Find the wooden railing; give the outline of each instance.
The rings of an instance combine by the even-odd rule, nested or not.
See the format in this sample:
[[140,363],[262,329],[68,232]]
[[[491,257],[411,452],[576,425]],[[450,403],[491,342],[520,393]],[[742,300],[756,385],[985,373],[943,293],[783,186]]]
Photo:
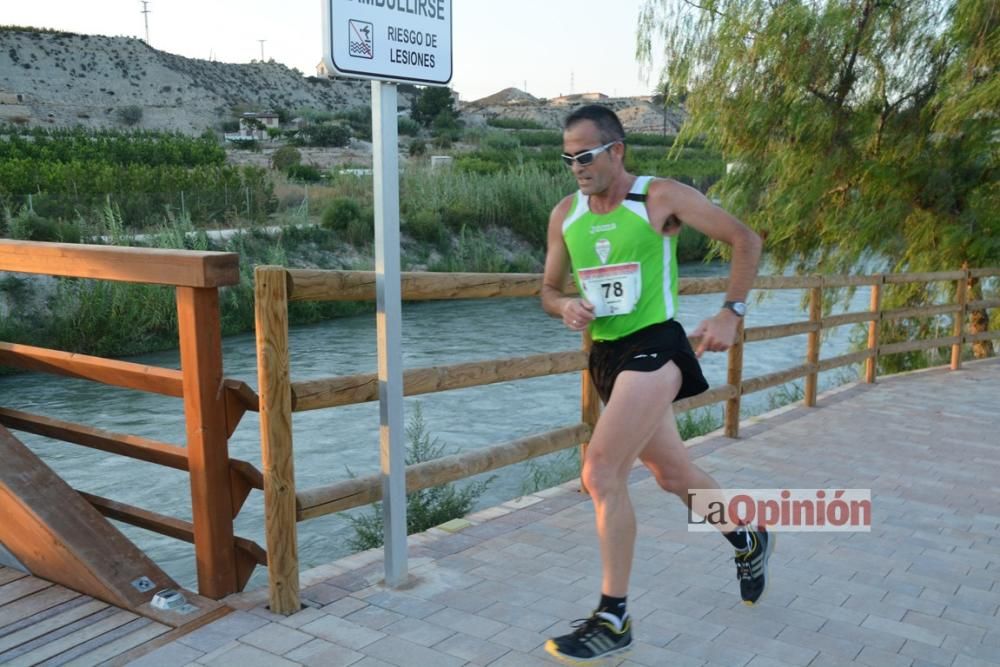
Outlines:
[[234,536],[232,523],[252,489],[263,489],[263,476],[251,463],[228,458],[228,439],[247,410],[257,411],[257,395],[244,383],[223,378],[218,288],[239,283],[238,254],[0,240],[0,271],[5,271],[172,286],[176,289],[181,369],[168,369],[0,341],[0,365],[90,380],[95,382],[184,399],[186,446],[179,446],[0,407],[0,425],[184,471],[190,478],[193,522],[185,521],[90,494],[81,494],[105,516],[195,544],[199,594],[216,599],[243,589],[256,564],[266,564],[266,553],[252,541]]
[[[819,373],[865,361],[867,382],[874,382],[877,358],[884,355],[947,346],[952,346],[952,369],[960,366],[962,344],[1000,337],[1000,330],[967,335],[962,328],[968,310],[1000,307],[1000,300],[967,302],[965,284],[969,279],[1000,275],[1000,269],[977,269],[937,273],[846,276],[758,277],[755,289],[809,289],[809,320],[743,329],[728,355],[727,384],[675,403],[677,413],[725,401],[725,435],[737,438],[741,396],[805,377],[804,404],[815,406]],[[312,300],[375,300],[374,272],[298,270],[269,266],[256,268],[256,315],[264,488],[271,611],[287,614],[299,610],[296,522],[379,501],[383,491],[379,476],[357,478],[306,490],[295,489],[291,413],[378,400],[377,376],[373,373],[294,382],[289,371],[287,314],[289,302]],[[578,445],[585,447],[600,412],[600,402],[586,372],[582,373],[581,422],[531,437],[409,466],[406,472],[407,492],[443,484]],[[403,375],[404,395],[414,395],[569,372],[585,371],[589,342],[585,336],[582,350],[406,370]],[[503,297],[539,297],[541,282],[538,274],[455,274],[403,273],[402,298],[406,301]],[[803,365],[748,379],[742,377],[744,346],[750,343],[804,334],[809,336]],[[888,283],[957,281],[957,303],[886,311],[881,308],[881,289]],[[879,345],[877,333],[881,320],[950,314],[955,319],[952,337]],[[867,350],[821,360],[820,337],[824,329],[868,321],[870,332]],[[870,285],[872,298],[869,311],[822,316],[823,289]],[[725,278],[680,280],[681,295],[723,293],[728,285]]]

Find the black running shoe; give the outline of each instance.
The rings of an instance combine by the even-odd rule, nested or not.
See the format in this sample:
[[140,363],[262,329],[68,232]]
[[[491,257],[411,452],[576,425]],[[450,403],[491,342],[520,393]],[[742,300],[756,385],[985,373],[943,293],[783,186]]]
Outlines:
[[777,538],[762,527],[758,530],[748,530],[747,534],[749,544],[747,549],[736,551],[735,561],[737,569],[737,577],[740,583],[741,597],[745,605],[752,606],[762,597],[766,588],[768,562]]
[[572,633],[550,639],[545,643],[545,650],[550,654],[568,663],[582,665],[597,661],[609,656],[622,653],[628,650],[632,644],[631,620],[627,613],[624,620],[620,621],[612,614],[596,611],[590,618],[573,621],[572,625],[575,629]]

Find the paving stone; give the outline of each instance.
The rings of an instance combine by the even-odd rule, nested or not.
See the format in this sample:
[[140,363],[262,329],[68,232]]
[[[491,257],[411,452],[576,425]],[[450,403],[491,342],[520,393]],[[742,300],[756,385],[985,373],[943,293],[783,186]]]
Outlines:
[[286,654],[286,658],[310,667],[347,667],[355,664],[363,658],[363,654],[321,639],[314,639],[308,643],[301,646]]
[[836,638],[884,649],[890,652],[897,652],[903,646],[904,638],[898,635],[861,626],[855,626],[835,620],[830,620],[820,629],[820,633]]
[[942,618],[928,615],[910,610],[902,620],[906,623],[919,626],[932,631],[966,639],[972,642],[981,643],[986,633],[984,629]]
[[901,655],[908,656],[914,659],[915,666],[918,661],[931,665],[937,665],[941,667],[947,667],[952,664],[956,656],[955,652],[942,648],[933,646],[919,642],[907,640],[899,651]]
[[[551,634],[563,633],[563,630],[559,629],[553,630],[550,628],[551,633],[545,634],[516,627],[508,627],[493,635],[489,641],[495,643],[522,653],[529,653],[541,646],[543,646]],[[568,631],[568,627],[564,629]]]
[[238,638],[240,642],[246,644],[269,651],[278,655],[283,655],[297,647],[308,642],[314,638],[310,635],[277,623],[271,623]]
[[309,587],[301,591],[301,598],[303,601],[314,602],[320,606],[327,605],[350,594],[348,590],[324,583],[320,583]]
[[910,667],[913,661],[911,657],[896,653],[891,653],[875,648],[866,646],[858,656],[856,662],[875,667]]
[[367,655],[399,667],[412,667],[416,665],[426,665],[430,667],[461,667],[465,664],[465,660],[436,650],[430,649],[396,637],[386,637],[363,647],[362,652]]
[[692,657],[733,667],[744,667],[754,656],[753,652],[727,643],[707,640],[691,635],[681,633],[664,648]]
[[415,618],[406,617],[381,629],[386,633],[426,647],[432,646],[453,634],[452,630]]
[[815,649],[826,655],[846,660],[854,660],[865,646],[858,642],[793,627],[787,627],[776,637],[779,640],[808,649]]
[[497,644],[491,641],[484,640],[461,633],[455,633],[435,645],[434,649],[448,654],[477,665],[489,665],[510,651],[510,647]]
[[827,619],[858,626],[864,621],[868,614],[866,612],[849,609],[810,598],[799,596],[788,605],[790,610],[800,610]]
[[178,642],[174,642],[161,647],[141,657],[129,662],[129,665],[136,665],[140,667],[179,667],[192,662],[202,657],[204,653],[193,648]]
[[222,646],[256,629],[268,624],[266,620],[244,611],[236,611],[210,624],[200,628],[179,638],[179,642],[204,653],[209,653]]
[[700,667],[705,663],[700,659],[696,658],[671,650],[637,641],[627,656],[627,664],[631,663],[648,667],[663,667],[668,665],[672,667]]
[[727,629],[725,625],[711,622],[711,620],[704,620],[696,619],[664,610],[657,610],[647,616],[646,620],[656,625],[679,633],[683,633],[708,640],[716,638]]
[[344,617],[356,612],[368,606],[368,603],[353,597],[344,597],[321,608],[323,614]]
[[549,614],[539,613],[530,608],[519,607],[503,602],[498,602],[478,612],[478,615],[498,621],[507,625],[531,631],[541,631],[562,620],[559,616]]
[[554,660],[547,656],[542,657],[520,653],[516,651],[509,651],[494,662],[489,663],[489,667],[552,667]]
[[300,627],[301,631],[354,650],[359,650],[371,643],[385,637],[385,633],[356,624],[335,616],[327,615]]
[[274,654],[252,646],[241,644],[230,650],[225,652],[204,663],[213,667],[296,667],[299,663],[279,657]]
[[453,609],[447,608],[429,616],[423,620],[460,632],[483,639],[488,639],[506,628],[504,624],[478,615],[462,613]]
[[944,640],[944,633],[932,630],[909,623],[898,622],[871,615],[862,623],[862,627],[882,632],[890,633],[899,636],[939,647]]
[[344,617],[348,621],[377,630],[406,617],[404,615],[373,605],[368,605]]
[[736,646],[753,653],[794,665],[807,665],[819,654],[815,648],[807,648],[789,643],[744,632],[730,628],[723,632],[718,641],[732,646]]

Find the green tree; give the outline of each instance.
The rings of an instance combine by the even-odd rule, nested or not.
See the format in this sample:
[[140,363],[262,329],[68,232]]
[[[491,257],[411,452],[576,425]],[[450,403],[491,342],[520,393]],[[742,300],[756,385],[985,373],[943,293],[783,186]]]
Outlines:
[[349,129],[340,125],[325,123],[319,124],[309,125],[301,131],[310,145],[325,147],[338,147],[347,146],[350,142],[351,133]]
[[[940,270],[1000,264],[1000,188],[997,183],[1000,89],[1000,8],[994,0],[947,0],[889,2],[870,0],[787,1],[759,0],[646,0],[640,18],[638,54],[649,65],[663,46],[664,69],[660,86],[676,100],[684,98],[689,116],[673,149],[693,139],[703,139],[731,162],[729,172],[714,188],[715,195],[765,237],[768,254],[780,267],[793,266],[800,272],[851,272],[863,261],[870,268],[900,271]],[[939,295],[900,290],[888,300],[924,302]],[[983,330],[987,322],[985,312],[973,313],[971,331]],[[991,353],[991,346],[976,345],[977,357]],[[981,286],[973,281],[971,298],[981,298]]]
[[283,146],[275,151],[270,158],[272,168],[279,170],[284,171],[294,165],[300,164],[301,160],[301,152],[292,146]]
[[413,104],[410,114],[412,119],[425,127],[430,127],[441,114],[451,118],[456,118],[455,108],[455,101],[452,91],[445,87],[429,87],[422,89]]

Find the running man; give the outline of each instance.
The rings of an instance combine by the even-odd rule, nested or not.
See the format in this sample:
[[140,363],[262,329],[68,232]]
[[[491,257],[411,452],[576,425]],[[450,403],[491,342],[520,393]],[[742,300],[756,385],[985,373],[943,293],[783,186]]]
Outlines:
[[[575,331],[589,330],[594,342],[588,369],[605,406],[588,446],[580,477],[594,502],[602,565],[601,601],[591,616],[574,623],[575,631],[546,641],[547,652],[572,663],[586,663],[626,650],[633,641],[626,601],[636,535],[636,521],[628,490],[628,473],[638,457],[663,489],[688,502],[689,489],[720,489],[714,479],[691,462],[676,426],[672,402],[707,390],[698,360],[704,351],[726,351],[735,341],[740,321],[746,311],[745,300],[755,278],[761,249],[760,237],[731,215],[708,201],[699,191],[673,180],[631,175],[624,167],[624,129],[614,111],[599,105],[587,105],[571,113],[565,121],[563,159],[572,171],[580,190],[559,202],[550,214],[542,295],[543,310]],[[678,305],[677,236],[683,223],[733,248],[727,296],[718,313],[699,325],[691,336],[701,338],[694,352],[681,325],[675,320]],[[743,602],[753,605],[764,592],[767,563],[775,539],[764,530],[724,523],[717,526],[736,551],[737,572]],[[704,515],[705,502],[724,501],[721,492],[696,495],[693,510]],[[571,272],[581,296],[565,295]]]

